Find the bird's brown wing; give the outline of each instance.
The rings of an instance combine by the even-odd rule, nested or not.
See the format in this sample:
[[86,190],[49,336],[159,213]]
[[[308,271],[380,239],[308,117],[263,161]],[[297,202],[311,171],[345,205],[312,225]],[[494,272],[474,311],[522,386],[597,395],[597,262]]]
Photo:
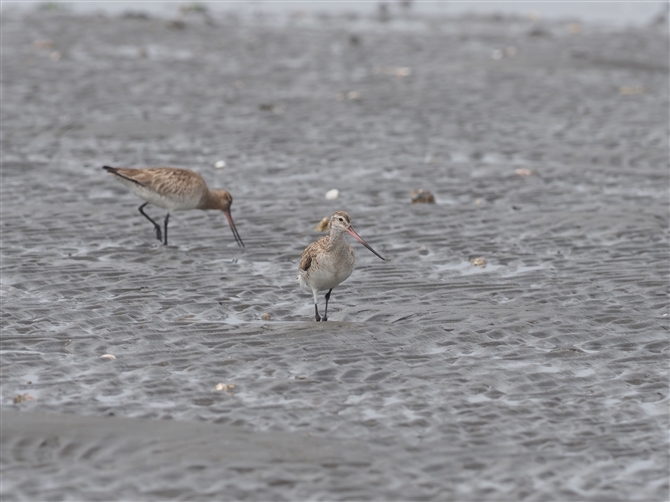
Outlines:
[[328,237],[329,236],[325,236],[317,241],[310,244],[304,251],[302,255],[299,267],[300,271],[308,271],[312,265],[313,261],[319,250],[323,247],[327,245]]
[[156,167],[152,168],[137,169],[125,168],[114,168],[113,173],[135,182],[149,189],[164,195],[187,195],[184,191],[200,191],[207,188],[205,181],[199,174],[191,170],[166,167]]
[[307,272],[312,265],[312,255],[308,255],[307,253],[303,253],[301,258],[300,261],[300,268],[303,272]]

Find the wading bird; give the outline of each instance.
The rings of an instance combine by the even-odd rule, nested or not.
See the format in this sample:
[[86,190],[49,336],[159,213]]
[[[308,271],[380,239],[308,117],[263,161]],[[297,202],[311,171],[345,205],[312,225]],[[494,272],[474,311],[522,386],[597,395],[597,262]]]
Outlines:
[[[140,169],[122,168],[103,166],[105,170],[115,175],[118,180],[129,188],[133,193],[146,201],[139,208],[140,213],[154,225],[157,239],[167,246],[168,240],[168,222],[171,211],[196,209],[207,210],[220,210],[224,212],[236,241],[240,247],[245,247],[238,233],[230,212],[230,207],[233,200],[229,192],[222,190],[210,190],[201,175],[191,170],[166,167],[157,167]],[[169,210],[164,221],[164,229],[162,233],[160,225],[147,215],[143,209],[149,203]]]
[[[353,271],[355,260],[353,249],[346,240],[344,233],[348,233],[381,259],[386,260],[363,240],[356,232],[351,225],[351,220],[348,214],[342,211],[337,211],[330,218],[328,235],[309,245],[304,251],[300,261],[298,278],[301,288],[313,294],[316,321],[327,321],[327,309],[332,289],[347,279]],[[318,291],[328,290],[325,296],[326,302],[323,318],[319,315],[318,306]]]

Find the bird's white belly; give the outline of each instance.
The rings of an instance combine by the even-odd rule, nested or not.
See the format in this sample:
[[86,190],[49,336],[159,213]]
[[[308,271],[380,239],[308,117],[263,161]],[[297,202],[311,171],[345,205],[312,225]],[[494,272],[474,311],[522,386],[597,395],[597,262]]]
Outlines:
[[121,179],[122,182],[136,195],[153,205],[171,210],[188,209],[193,209],[195,206],[192,200],[182,197],[171,195],[163,195],[132,182]]
[[310,292],[314,290],[321,291],[332,289],[347,279],[353,271],[353,267],[338,267],[338,268],[323,266],[311,268],[308,272],[300,271],[299,278],[301,288]]

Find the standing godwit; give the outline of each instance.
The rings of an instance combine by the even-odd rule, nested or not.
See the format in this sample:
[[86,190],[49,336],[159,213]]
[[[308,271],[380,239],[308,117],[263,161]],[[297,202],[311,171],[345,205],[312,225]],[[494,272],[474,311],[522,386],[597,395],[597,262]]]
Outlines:
[[[345,211],[337,211],[330,218],[328,235],[309,245],[304,251],[300,261],[298,278],[301,288],[313,294],[316,321],[327,321],[327,309],[332,289],[347,279],[353,271],[355,259],[353,249],[346,240],[344,233],[347,232],[380,258],[386,260],[380,255],[359,236],[351,225],[351,219]],[[317,292],[328,290],[325,296],[326,304],[323,317],[319,316],[317,301]]]
[[[230,212],[230,207],[233,200],[229,192],[222,190],[210,190],[201,175],[191,170],[166,167],[157,167],[141,169],[119,168],[103,166],[103,168],[114,175],[135,194],[146,201],[139,208],[140,213],[153,224],[156,231],[157,239],[167,245],[168,241],[168,222],[171,211],[197,209],[205,210],[216,209],[223,211],[228,221],[238,246],[245,247],[238,233]],[[164,222],[163,241],[161,227],[142,210],[148,203],[168,209]]]

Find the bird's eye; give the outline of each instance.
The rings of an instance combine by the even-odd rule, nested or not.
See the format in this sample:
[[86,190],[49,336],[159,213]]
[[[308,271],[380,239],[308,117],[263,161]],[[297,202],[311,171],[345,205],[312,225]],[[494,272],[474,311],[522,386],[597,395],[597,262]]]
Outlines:
[[344,221],[343,218],[339,218],[338,217],[339,221],[343,222]]

